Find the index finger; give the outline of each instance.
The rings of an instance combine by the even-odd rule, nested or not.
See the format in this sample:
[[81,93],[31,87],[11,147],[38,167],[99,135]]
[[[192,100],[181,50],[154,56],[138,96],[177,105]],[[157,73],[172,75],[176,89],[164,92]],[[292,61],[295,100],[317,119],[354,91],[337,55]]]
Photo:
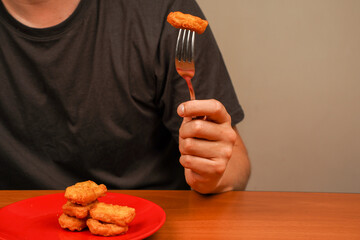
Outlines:
[[193,100],[185,102],[179,105],[177,111],[180,117],[189,117],[206,116],[207,119],[215,122],[220,123],[231,122],[231,118],[227,111],[222,103],[216,100],[212,99],[208,100]]

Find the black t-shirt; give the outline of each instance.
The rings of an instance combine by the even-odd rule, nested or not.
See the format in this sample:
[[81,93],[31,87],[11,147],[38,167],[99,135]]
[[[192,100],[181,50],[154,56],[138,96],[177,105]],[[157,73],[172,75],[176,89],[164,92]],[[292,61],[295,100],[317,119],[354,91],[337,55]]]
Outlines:
[[[184,176],[183,167],[179,164],[178,131],[182,120],[176,113],[177,106],[182,102],[189,100],[189,93],[185,82],[176,72],[174,65],[174,50],[178,31],[165,21],[169,11],[181,11],[205,18],[194,0],[82,0],[76,10],[67,20],[56,26],[43,29],[28,28],[9,15],[0,0],[0,189],[62,189],[78,181],[91,180],[118,189],[188,189]],[[196,36],[196,75],[193,81],[197,99],[215,98],[223,103],[232,117],[233,125],[242,120],[243,112],[239,104],[225,66],[209,27],[204,34]]]

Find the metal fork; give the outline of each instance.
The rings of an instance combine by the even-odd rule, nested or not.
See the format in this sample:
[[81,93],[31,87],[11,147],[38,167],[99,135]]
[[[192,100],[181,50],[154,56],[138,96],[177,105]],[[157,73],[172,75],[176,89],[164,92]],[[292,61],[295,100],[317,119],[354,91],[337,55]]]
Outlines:
[[195,36],[195,32],[190,30],[180,29],[178,35],[176,46],[175,55],[175,63],[176,69],[178,73],[182,78],[186,80],[190,94],[190,99],[195,101],[195,93],[191,81],[195,74],[194,52]]

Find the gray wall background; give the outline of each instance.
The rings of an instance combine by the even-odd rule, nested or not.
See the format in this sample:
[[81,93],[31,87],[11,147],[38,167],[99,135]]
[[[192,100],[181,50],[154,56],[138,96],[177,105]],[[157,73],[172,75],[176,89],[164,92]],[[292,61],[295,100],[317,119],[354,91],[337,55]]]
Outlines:
[[351,192],[360,193],[360,1],[355,0],[197,0],[207,17],[222,52],[240,101],[246,113],[246,118],[238,127],[249,151],[252,167],[252,175],[247,189],[259,191]]

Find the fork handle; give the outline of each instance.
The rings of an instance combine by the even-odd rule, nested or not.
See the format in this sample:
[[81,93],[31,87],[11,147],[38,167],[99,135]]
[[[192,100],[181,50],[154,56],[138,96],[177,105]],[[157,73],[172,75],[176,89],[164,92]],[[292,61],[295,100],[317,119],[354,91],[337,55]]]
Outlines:
[[191,82],[191,78],[185,77],[186,83],[187,83],[190,95],[190,99],[193,100],[195,100],[195,93]]
[[[188,87],[190,95],[190,99],[193,100],[195,100],[195,93],[191,82],[191,78],[190,77],[186,78],[187,77],[183,78],[186,80]],[[205,120],[208,118],[205,116],[198,116],[196,117],[192,117],[193,121],[194,120],[198,119],[206,121]]]

